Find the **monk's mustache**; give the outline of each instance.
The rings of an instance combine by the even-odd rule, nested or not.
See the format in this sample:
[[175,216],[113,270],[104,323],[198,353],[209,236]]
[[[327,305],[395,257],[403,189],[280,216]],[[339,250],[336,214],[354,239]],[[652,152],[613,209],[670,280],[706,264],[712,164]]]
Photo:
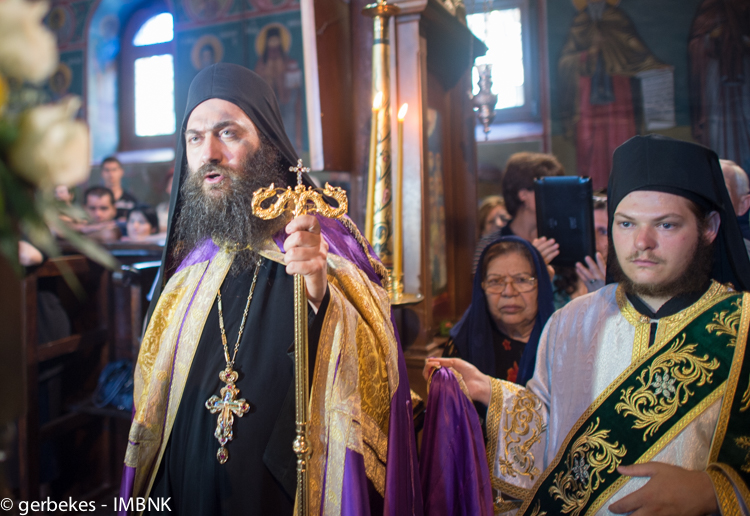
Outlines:
[[653,262],[657,264],[663,264],[664,260],[660,258],[656,257],[656,256],[649,252],[640,253],[636,252],[625,259],[629,262],[633,262],[637,260],[644,260]]
[[217,175],[219,174],[228,177],[233,178],[236,173],[234,169],[220,165],[212,164],[213,163],[208,163],[201,166],[195,173],[200,177],[204,178],[209,175]]

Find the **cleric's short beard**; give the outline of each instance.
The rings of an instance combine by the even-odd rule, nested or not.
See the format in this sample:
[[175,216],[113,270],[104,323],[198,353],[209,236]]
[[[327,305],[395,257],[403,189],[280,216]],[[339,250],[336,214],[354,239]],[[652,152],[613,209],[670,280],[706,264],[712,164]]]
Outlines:
[[700,236],[693,252],[692,258],[681,275],[674,280],[663,283],[635,283],[625,274],[620,265],[614,247],[612,237],[609,237],[609,242],[607,270],[614,280],[620,284],[626,293],[641,297],[670,298],[690,293],[701,292],[709,282],[713,264],[714,244],[703,237],[703,231],[700,231]]
[[[243,162],[239,172],[227,167],[208,164],[197,170],[190,170],[181,187],[181,208],[175,224],[175,248],[173,252],[174,262],[178,264],[194,249],[210,236],[218,245],[244,248],[234,259],[230,274],[235,275],[253,266],[258,259],[257,251],[289,222],[287,216],[271,220],[263,220],[253,215],[251,206],[253,192],[262,187],[267,187],[273,182],[278,188],[287,186],[286,173],[283,168],[281,156],[277,149],[263,136],[260,148],[254,155]],[[220,172],[225,178],[214,190],[224,192],[219,195],[214,192],[210,195],[204,191],[204,175],[213,170]]]

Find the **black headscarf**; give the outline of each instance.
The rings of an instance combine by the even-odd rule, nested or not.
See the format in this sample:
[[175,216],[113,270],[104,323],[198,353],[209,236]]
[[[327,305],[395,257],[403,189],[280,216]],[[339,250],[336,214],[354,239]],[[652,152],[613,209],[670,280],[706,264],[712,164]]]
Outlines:
[[[217,63],[200,71],[193,80],[189,89],[186,109],[177,141],[175,160],[175,167],[172,185],[166,243],[162,259],[162,264],[149,311],[149,316],[155,306],[162,288],[178,265],[171,263],[172,250],[175,243],[173,239],[175,221],[182,202],[180,188],[184,179],[188,173],[188,169],[184,138],[187,122],[193,110],[204,101],[216,98],[228,101],[240,107],[260,131],[278,150],[285,162],[285,167],[296,165],[298,158],[293,146],[285,132],[278,103],[272,88],[257,74],[241,66],[228,63]],[[287,184],[296,185],[296,175],[290,171]],[[303,182],[308,186],[313,186],[312,180],[303,173]]]
[[609,215],[608,230],[611,235],[614,213],[620,202],[631,192],[641,190],[664,192],[685,197],[708,211],[717,211],[721,218],[719,232],[714,243],[714,260],[712,278],[722,283],[730,283],[740,290],[750,290],[750,262],[724,181],[718,157],[714,151],[700,145],[657,135],[633,137],[615,150],[613,157],[613,166],[608,185],[608,209]]

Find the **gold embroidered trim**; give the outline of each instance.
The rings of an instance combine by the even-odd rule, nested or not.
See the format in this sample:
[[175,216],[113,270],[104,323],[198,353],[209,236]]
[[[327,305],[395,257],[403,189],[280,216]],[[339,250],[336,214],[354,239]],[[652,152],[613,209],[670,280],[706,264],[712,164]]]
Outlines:
[[647,352],[649,346],[650,332],[650,319],[637,311],[628,300],[622,288],[618,285],[616,292],[616,301],[621,313],[624,317],[635,329],[635,334],[631,362],[634,363]]
[[[558,465],[562,459],[564,452],[572,438],[594,412],[622,383],[626,379],[647,360],[661,349],[678,331],[697,317],[710,306],[733,294],[726,286],[713,282],[711,286],[701,299],[683,311],[670,317],[682,322],[682,326],[673,328],[668,332],[663,332],[661,339],[657,338],[655,342],[640,359],[637,363],[632,363],[612,382],[606,388],[583,413],[572,427],[561,444],[557,454],[542,474],[531,491],[531,496],[518,511],[522,513],[529,508],[533,496],[538,488]],[[622,314],[631,324],[633,312],[637,313],[625,296],[620,284],[617,288],[616,296]],[[623,298],[626,304],[622,305]],[[742,303],[746,307],[748,303]]]
[[492,488],[506,495],[508,495],[523,502],[530,499],[532,493],[531,489],[522,488],[509,483],[496,477],[492,477],[491,481],[492,485]]
[[337,219],[344,224],[344,225],[361,246],[370,264],[381,278],[385,284],[390,284],[388,269],[381,263],[371,257],[366,239],[364,237],[350,218],[346,216],[343,216]]
[[727,386],[711,448],[709,456],[709,463],[716,463],[721,446],[725,439],[732,403],[736,393],[746,348],[748,333],[748,326],[750,323],[750,293],[746,292],[742,296],[742,313],[739,328],[738,336],[736,340],[734,357],[729,376],[726,382]]
[[750,491],[741,477],[737,474],[735,470],[726,464],[722,463],[710,463],[707,469],[710,470],[719,470],[723,475],[727,477],[735,491],[733,493],[738,493],[740,498],[742,499],[746,507],[750,507]]
[[489,465],[491,480],[494,486],[496,478],[494,474],[494,469],[495,459],[497,454],[498,442],[500,438],[499,433],[504,398],[502,382],[498,379],[490,377],[491,389],[490,401],[488,407],[486,418],[487,446],[486,452],[488,465]]
[[388,439],[387,435],[383,433],[377,423],[365,413],[363,411],[362,416],[361,425],[363,429],[363,442],[367,444],[377,455],[378,459],[383,462],[387,462]]
[[742,514],[732,485],[722,472],[709,466],[709,468],[706,472],[709,476],[712,482],[716,494],[721,516],[741,516]]
[[364,448],[364,455],[365,468],[368,477],[372,481],[374,486],[380,495],[384,497],[385,487],[386,467],[384,463],[379,460],[374,450],[366,445]]
[[506,512],[520,508],[521,502],[519,501],[507,501],[502,498],[503,497],[499,497],[494,500],[494,513],[498,514]]
[[157,459],[152,469],[152,473],[146,493],[150,493],[167,446],[183,394],[189,372],[209,313],[216,297],[216,292],[224,281],[232,263],[235,254],[219,251],[208,264],[202,279],[195,292],[194,298],[190,304],[182,322],[179,347],[173,354],[175,367],[169,387],[168,405],[162,439]]

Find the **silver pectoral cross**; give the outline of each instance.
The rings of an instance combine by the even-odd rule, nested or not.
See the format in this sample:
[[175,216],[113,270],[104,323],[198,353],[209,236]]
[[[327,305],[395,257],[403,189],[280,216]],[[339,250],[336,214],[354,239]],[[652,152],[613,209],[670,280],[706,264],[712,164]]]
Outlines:
[[226,444],[233,439],[233,429],[234,415],[241,417],[249,411],[249,403],[244,399],[236,399],[239,394],[239,390],[235,384],[238,374],[230,368],[228,368],[220,373],[220,379],[226,383],[226,386],[221,389],[221,397],[216,395],[211,396],[205,403],[206,408],[213,414],[218,413],[217,426],[214,435],[221,445],[217,452],[217,459],[222,465],[227,461],[229,456],[226,448]]

